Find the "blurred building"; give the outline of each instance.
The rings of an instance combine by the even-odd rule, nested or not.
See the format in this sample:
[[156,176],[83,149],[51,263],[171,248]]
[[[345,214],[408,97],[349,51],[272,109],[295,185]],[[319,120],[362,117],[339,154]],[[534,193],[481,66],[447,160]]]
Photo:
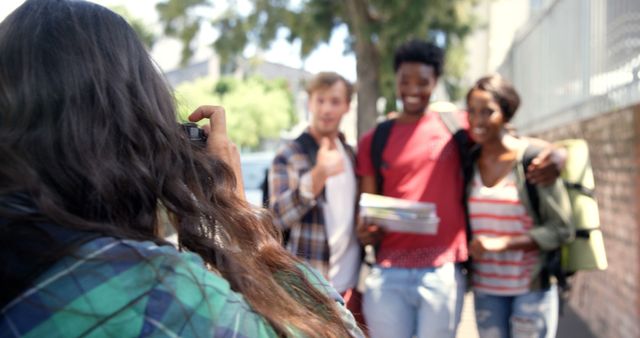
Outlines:
[[193,62],[186,66],[165,73],[165,77],[171,86],[175,87],[184,82],[192,81],[199,78],[206,77],[216,80],[225,75],[233,76],[239,78],[244,78],[257,75],[269,80],[283,79],[287,81],[291,93],[294,99],[294,107],[299,121],[303,121],[307,119],[306,110],[306,99],[305,84],[307,80],[311,78],[313,74],[304,70],[290,67],[280,64],[257,59],[253,59],[239,58],[236,63],[234,69],[226,70],[221,66],[219,57],[215,54],[211,55],[202,60]]
[[467,71],[463,81],[470,87],[478,78],[496,71],[503,61],[510,49],[515,36],[518,30],[527,23],[532,13],[536,11],[535,3],[543,1],[541,0],[494,0],[490,1],[480,1],[473,12],[479,21],[479,28],[466,40],[467,60]]

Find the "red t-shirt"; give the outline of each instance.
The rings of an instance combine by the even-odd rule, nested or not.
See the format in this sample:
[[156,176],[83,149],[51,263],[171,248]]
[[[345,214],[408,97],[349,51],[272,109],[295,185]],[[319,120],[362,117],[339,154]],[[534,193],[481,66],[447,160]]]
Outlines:
[[[384,180],[382,195],[410,200],[435,203],[440,221],[437,234],[430,235],[388,232],[384,237],[376,254],[377,263],[386,267],[419,268],[440,266],[446,263],[465,261],[468,257],[466,241],[464,209],[462,202],[463,194],[463,182],[457,145],[452,135],[436,113],[428,112],[416,123],[403,123],[396,121],[392,128],[381,158],[386,165],[381,171]],[[370,155],[374,129],[365,134],[359,142],[356,173],[360,176],[376,176]],[[464,112],[458,115],[461,127],[468,128],[468,123]]]

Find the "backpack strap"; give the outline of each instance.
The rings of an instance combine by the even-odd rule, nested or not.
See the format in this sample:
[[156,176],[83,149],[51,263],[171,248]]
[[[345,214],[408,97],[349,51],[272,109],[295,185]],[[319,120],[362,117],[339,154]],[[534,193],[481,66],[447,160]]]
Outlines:
[[[529,167],[534,159],[540,152],[540,148],[536,147],[532,145],[528,145],[524,152],[521,163],[525,177],[525,184],[526,192],[531,209],[534,213],[534,217],[537,222],[541,222],[540,203],[539,195],[536,186],[527,179],[526,176]],[[541,288],[546,289],[550,287],[550,283],[551,271],[550,272],[551,253],[547,253],[547,258],[540,273]]]
[[[315,166],[316,162],[317,153],[319,149],[318,145],[314,138],[306,130],[294,140],[297,145],[301,147],[302,151],[306,154],[311,165],[311,167]],[[268,204],[268,176],[263,184],[263,203],[267,208]],[[290,229],[286,229],[282,231],[282,243],[285,248],[288,242],[289,242],[291,230]],[[324,196],[324,188],[322,193]]]
[[268,209],[269,207],[269,197],[270,199],[269,193],[270,195],[269,188],[269,173],[270,169],[268,167],[265,171],[262,183],[261,182],[260,188],[262,191],[262,207]]
[[461,163],[462,174],[463,174],[465,184],[470,182],[472,165],[470,154],[471,143],[468,134],[465,129],[463,129],[453,111],[439,111],[438,114],[441,120],[448,129],[457,145],[459,156]]
[[319,149],[318,145],[314,138],[307,132],[304,132],[293,141],[301,147],[303,151],[308,157],[312,167],[315,166],[316,162],[317,153]]
[[[310,163],[312,167],[315,166],[317,154],[319,147],[315,140],[309,133],[305,131],[293,141],[300,146],[302,150],[308,157]],[[269,181],[268,174],[269,170],[267,169],[261,186],[262,192],[262,201],[263,207],[268,208],[269,204]]]
[[465,214],[466,234],[469,241],[472,237],[472,230],[470,225],[467,201],[468,193],[466,189],[473,176],[473,164],[479,153],[479,148],[471,148],[472,143],[466,130],[462,128],[454,111],[438,111],[439,117],[451,134],[457,146],[460,163],[461,173],[465,190],[463,197],[462,203]]
[[564,184],[567,189],[568,190],[572,190],[591,198],[595,198],[595,189],[592,189],[588,188],[581,184],[576,182],[572,182],[564,181]]
[[383,177],[381,171],[383,166],[382,153],[386,145],[392,128],[395,123],[395,119],[390,119],[378,124],[374,132],[370,151],[370,155],[375,172],[376,187],[377,193],[382,193],[383,185]]
[[[525,186],[527,191],[527,195],[533,212],[534,212],[537,219],[540,220],[541,219],[540,210],[540,203],[538,193],[536,186],[527,179],[525,181]],[[539,148],[531,145],[528,145],[524,152],[522,159],[523,172],[527,175],[528,168],[532,162],[535,157],[539,154],[540,150]]]
[[[395,120],[391,119],[378,124],[374,132],[373,137],[370,156],[375,170],[375,175],[377,191],[381,194],[383,183],[383,178],[381,173],[381,169],[384,165],[382,158],[382,153],[385,147]],[[468,156],[467,155],[470,143],[467,132],[461,126],[457,118],[452,111],[438,111],[439,117],[452,135],[457,144],[463,170],[463,175],[465,178],[465,183],[467,177],[466,172]]]
[[454,135],[460,130],[462,129],[459,123],[459,122],[452,111],[438,111],[438,115],[441,120],[445,125],[451,134]]
[[[567,274],[561,269],[561,248],[547,252],[545,262],[540,273],[541,283],[541,287],[544,289],[550,287],[550,280],[551,276],[556,277],[558,284],[562,291],[568,288]],[[537,187],[528,180],[525,180],[525,185],[529,201],[531,208],[540,223],[542,219],[540,209],[540,200]],[[522,164],[525,175],[526,175],[529,166],[535,157],[540,153],[541,149],[530,144],[525,150],[522,160]],[[561,301],[560,308],[560,313],[563,314],[563,305]]]

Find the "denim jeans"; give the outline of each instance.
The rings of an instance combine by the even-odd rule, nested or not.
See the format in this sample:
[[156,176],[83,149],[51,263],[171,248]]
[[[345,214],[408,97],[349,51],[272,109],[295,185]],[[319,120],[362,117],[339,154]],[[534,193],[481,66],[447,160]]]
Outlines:
[[371,338],[410,338],[414,336],[421,338],[454,338],[460,318],[465,288],[465,279],[458,265],[449,263],[440,267],[416,269],[373,267],[365,282],[366,289],[363,301],[363,310]]
[[534,291],[518,296],[502,296],[490,295],[474,291],[474,298],[477,326],[481,338],[553,338],[556,334],[558,322],[559,303],[557,286],[553,285],[548,290]]

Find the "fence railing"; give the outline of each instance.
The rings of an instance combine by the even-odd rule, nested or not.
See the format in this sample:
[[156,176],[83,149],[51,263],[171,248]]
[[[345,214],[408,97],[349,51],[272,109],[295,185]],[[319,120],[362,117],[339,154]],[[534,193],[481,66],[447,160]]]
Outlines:
[[522,97],[522,106],[513,123],[524,133],[541,131],[573,121],[587,118],[640,102],[640,0],[556,0],[543,11],[537,14],[516,36],[513,45],[499,71],[513,82]]

